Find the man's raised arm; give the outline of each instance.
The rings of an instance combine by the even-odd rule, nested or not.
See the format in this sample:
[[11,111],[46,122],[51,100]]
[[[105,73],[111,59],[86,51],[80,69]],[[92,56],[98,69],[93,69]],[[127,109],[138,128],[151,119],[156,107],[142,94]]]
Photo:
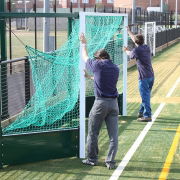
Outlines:
[[86,63],[89,58],[87,51],[86,45],[87,43],[86,39],[83,33],[80,35],[80,41],[82,44],[82,53],[83,59]]
[[136,37],[135,36],[131,31],[128,25],[127,27],[127,31],[130,37],[135,44],[136,44]]

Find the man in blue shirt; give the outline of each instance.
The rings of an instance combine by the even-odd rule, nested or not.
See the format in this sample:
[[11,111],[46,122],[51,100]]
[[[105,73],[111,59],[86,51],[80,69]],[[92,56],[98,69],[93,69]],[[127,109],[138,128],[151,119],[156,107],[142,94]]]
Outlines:
[[151,59],[151,55],[150,48],[146,45],[144,43],[144,37],[140,34],[136,35],[136,36],[131,32],[129,28],[128,29],[128,33],[133,41],[137,47],[135,48],[131,51],[126,47],[124,49],[131,59],[136,59],[137,67],[139,75],[139,90],[142,101],[139,111],[137,120],[143,122],[148,122],[152,120],[151,117],[152,116],[151,111],[151,107],[150,102],[151,92],[154,82],[154,72],[152,66]]
[[103,121],[105,121],[107,128],[110,141],[108,154],[106,159],[105,164],[108,169],[112,169],[115,168],[115,156],[117,152],[118,146],[118,117],[119,111],[117,99],[118,95],[118,92],[116,87],[118,79],[119,73],[119,68],[111,61],[108,53],[103,49],[97,51],[94,55],[94,59],[90,59],[87,52],[86,45],[86,39],[83,34],[80,36],[80,40],[83,45],[82,53],[84,62],[85,61],[87,70],[93,72],[93,77],[90,77],[86,72],[85,76],[94,80],[94,85],[95,101],[89,115],[88,127],[87,146],[87,159],[82,161],[84,164],[93,166],[97,164],[98,160],[98,138],[99,134]]

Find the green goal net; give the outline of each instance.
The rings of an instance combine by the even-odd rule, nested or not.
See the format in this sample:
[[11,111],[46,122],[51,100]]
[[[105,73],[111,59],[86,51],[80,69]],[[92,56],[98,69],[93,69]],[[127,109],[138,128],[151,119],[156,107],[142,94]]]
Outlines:
[[[31,98],[31,99],[22,112],[16,115],[15,121],[14,121],[3,129],[3,134],[14,134],[38,132],[45,131],[63,129],[70,129],[79,127],[80,96],[80,44],[79,40],[80,28],[80,20],[74,20],[73,25],[72,32],[67,41],[63,46],[55,51],[46,53],[28,46],[25,47],[29,55],[29,59],[31,66],[32,78],[34,89],[34,93]],[[86,33],[85,33],[88,43],[88,48],[89,56],[93,59],[93,54],[98,50],[104,48],[108,51],[114,63],[115,63],[122,67],[122,45],[123,43],[122,38],[123,16],[105,16],[88,16],[86,19]],[[86,90],[87,96],[93,94],[92,81],[86,84]],[[119,76],[122,80],[122,75]]]

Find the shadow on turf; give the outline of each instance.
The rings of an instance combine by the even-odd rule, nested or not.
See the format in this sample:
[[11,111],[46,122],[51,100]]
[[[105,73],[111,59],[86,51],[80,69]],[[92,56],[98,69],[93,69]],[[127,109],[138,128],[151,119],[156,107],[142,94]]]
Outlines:
[[168,79],[173,72],[178,68],[180,63],[178,64],[172,69],[170,70],[172,71],[170,71],[166,74],[167,75],[162,78],[160,83],[158,82],[159,83],[157,87],[155,88],[153,88],[152,92],[152,96],[154,96],[159,89],[159,88],[163,86],[163,84],[165,84]]
[[157,118],[155,122],[157,123],[164,124],[169,124],[167,123],[172,124],[177,124],[178,125],[179,124],[179,120],[176,118]]
[[[135,171],[142,172],[161,172],[162,170],[161,165],[160,167],[160,168],[153,167],[155,168],[150,167],[144,167],[140,166],[142,167],[132,166],[127,166],[126,169],[126,171],[131,171],[131,172]],[[171,173],[179,173],[179,169],[173,168],[172,170],[171,168]],[[146,162],[149,163],[153,163],[151,162]],[[140,160],[139,164],[141,162]],[[148,166],[148,164],[146,165]]]
[[[4,168],[0,170],[0,180],[4,175],[5,177],[10,176],[10,178],[13,172],[13,175],[12,179],[16,179],[20,178],[21,174],[27,173],[26,177],[23,178],[28,179],[49,179],[53,180],[58,179],[72,179],[77,180],[86,179],[86,176],[92,176],[93,180],[93,176],[99,179],[99,178],[103,177],[104,178],[108,178],[109,176],[108,172],[106,171],[111,172],[111,170],[109,171],[105,166],[103,162],[99,162],[97,166],[90,166],[82,164],[81,160],[75,157],[73,158],[56,159],[52,160],[44,161],[34,163],[30,163],[21,165],[11,166]],[[90,170],[93,169],[99,169],[95,171],[96,172],[94,172]]]

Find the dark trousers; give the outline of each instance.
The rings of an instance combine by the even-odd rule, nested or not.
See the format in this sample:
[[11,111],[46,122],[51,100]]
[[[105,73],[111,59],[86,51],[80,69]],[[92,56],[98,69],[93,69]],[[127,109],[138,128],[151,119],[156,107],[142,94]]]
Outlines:
[[140,106],[139,112],[142,114],[143,114],[144,117],[151,117],[152,113],[151,115],[151,106],[150,104],[151,92],[154,82],[154,78],[145,78],[147,79],[139,80],[139,89],[142,101],[142,102]]
[[97,162],[98,160],[98,139],[99,133],[103,122],[104,120],[106,124],[109,137],[110,140],[109,149],[105,162],[110,162],[114,163],[115,156],[117,152],[118,146],[118,116],[119,112],[118,103],[116,98],[101,98],[97,97],[90,112],[89,117],[88,128],[87,147],[87,157],[90,161]]

